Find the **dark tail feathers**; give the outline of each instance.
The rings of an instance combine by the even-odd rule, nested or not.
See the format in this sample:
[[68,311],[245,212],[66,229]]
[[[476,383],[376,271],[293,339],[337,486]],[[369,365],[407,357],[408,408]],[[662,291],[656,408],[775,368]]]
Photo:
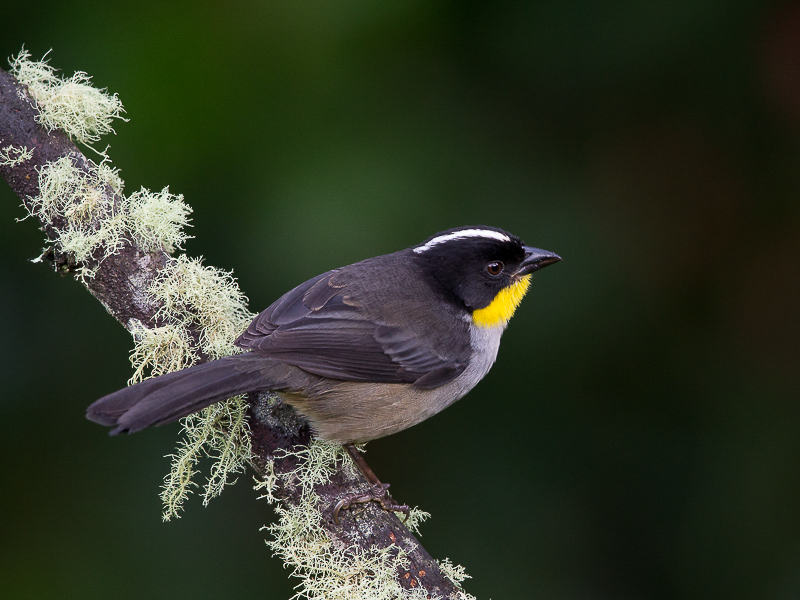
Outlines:
[[114,428],[109,434],[114,435],[124,432],[135,432],[150,426],[168,423],[198,411],[212,404],[238,394],[265,389],[267,385],[264,374],[259,369],[253,369],[252,357],[248,353],[224,358],[144,381],[118,391],[101,398],[87,408],[87,419]]

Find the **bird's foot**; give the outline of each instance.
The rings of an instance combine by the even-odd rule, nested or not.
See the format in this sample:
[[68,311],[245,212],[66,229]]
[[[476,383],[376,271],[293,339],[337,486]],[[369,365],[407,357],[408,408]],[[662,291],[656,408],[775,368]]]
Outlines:
[[403,521],[405,522],[409,516],[410,510],[409,506],[398,504],[389,494],[388,489],[391,484],[378,484],[372,486],[367,492],[359,494],[350,494],[338,502],[333,512],[333,517],[336,524],[339,525],[338,514],[343,509],[348,509],[357,504],[361,504],[369,502],[377,502],[386,512],[399,512],[405,515]]

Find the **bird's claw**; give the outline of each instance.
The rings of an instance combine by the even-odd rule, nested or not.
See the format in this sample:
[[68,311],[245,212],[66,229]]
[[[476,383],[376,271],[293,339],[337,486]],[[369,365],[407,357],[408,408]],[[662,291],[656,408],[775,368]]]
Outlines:
[[388,490],[391,484],[379,484],[371,487],[367,492],[359,494],[350,494],[338,502],[333,511],[334,522],[339,525],[338,514],[343,509],[348,509],[355,505],[370,502],[377,502],[386,512],[399,512],[404,514],[403,523],[408,519],[410,512],[409,506],[399,504],[389,495]]

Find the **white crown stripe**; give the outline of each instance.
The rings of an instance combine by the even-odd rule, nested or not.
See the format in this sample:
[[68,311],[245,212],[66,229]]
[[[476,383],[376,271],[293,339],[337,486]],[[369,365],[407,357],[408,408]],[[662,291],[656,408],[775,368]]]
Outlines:
[[482,237],[507,242],[511,241],[510,237],[500,232],[491,230],[479,229],[468,229],[437,236],[424,244],[413,249],[414,253],[422,253],[437,245],[453,240],[472,237]]

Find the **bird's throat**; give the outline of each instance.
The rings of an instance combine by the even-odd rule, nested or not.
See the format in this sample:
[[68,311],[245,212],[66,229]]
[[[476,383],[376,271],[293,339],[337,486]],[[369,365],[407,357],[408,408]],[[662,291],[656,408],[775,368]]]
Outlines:
[[472,315],[473,321],[477,326],[487,328],[501,326],[505,326],[514,313],[528,289],[530,284],[530,275],[526,275],[501,290],[487,307],[480,309],[474,310]]

